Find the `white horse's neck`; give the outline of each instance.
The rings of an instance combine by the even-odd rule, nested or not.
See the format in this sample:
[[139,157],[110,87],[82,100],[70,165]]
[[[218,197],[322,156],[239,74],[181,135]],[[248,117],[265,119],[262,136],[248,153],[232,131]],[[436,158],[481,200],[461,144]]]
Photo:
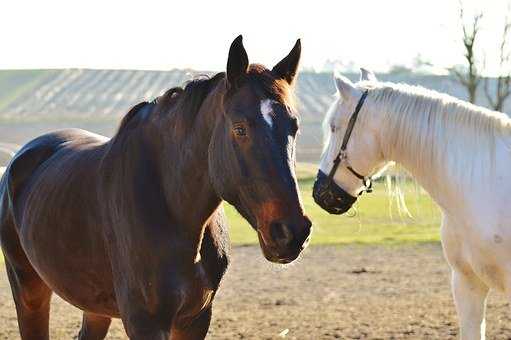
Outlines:
[[388,88],[376,89],[369,110],[377,110],[382,117],[378,123],[381,131],[380,142],[385,158],[400,164],[410,172],[444,210],[451,210],[450,204],[460,204],[459,198],[469,194],[486,192],[493,182],[492,178],[495,174],[495,157],[499,143],[509,131],[510,120],[501,114],[479,108],[431,91],[409,87],[404,89]]

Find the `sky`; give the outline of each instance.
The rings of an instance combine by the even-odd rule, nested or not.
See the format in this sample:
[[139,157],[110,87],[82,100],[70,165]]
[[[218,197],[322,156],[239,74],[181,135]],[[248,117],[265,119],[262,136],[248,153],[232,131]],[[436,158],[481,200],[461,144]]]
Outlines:
[[[386,71],[392,65],[411,65],[418,55],[441,69],[463,62],[463,47],[461,43],[461,26],[458,13],[459,0],[373,0],[299,1],[277,0],[235,1],[231,0],[201,1],[186,0],[166,1],[64,0],[5,0],[0,2],[0,69],[52,68],[149,69],[165,70],[177,68],[218,71],[224,70],[230,43],[238,34],[242,34],[250,60],[271,67],[289,52],[298,37],[302,39],[302,67],[320,71],[328,59],[365,67],[377,71]],[[485,50],[488,74],[496,71],[496,53],[509,0],[464,0],[467,16],[479,9],[485,14],[480,38],[481,50]]]

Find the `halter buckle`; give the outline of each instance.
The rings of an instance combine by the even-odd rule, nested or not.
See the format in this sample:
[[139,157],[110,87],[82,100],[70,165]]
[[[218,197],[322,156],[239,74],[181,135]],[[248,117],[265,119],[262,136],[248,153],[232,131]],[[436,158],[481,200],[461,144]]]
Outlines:
[[348,157],[347,154],[346,150],[341,150],[338,157],[341,162],[344,161],[346,161]]

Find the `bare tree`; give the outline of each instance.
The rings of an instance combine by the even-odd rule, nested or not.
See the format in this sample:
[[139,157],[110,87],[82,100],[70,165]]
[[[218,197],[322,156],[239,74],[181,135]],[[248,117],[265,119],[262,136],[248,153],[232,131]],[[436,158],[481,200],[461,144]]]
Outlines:
[[463,71],[459,69],[453,68],[452,71],[456,78],[466,89],[468,93],[469,101],[474,104],[476,101],[477,90],[480,83],[481,78],[478,72],[476,64],[477,62],[475,52],[476,39],[480,29],[480,21],[483,17],[482,13],[479,13],[474,16],[468,27],[465,23],[465,16],[462,4],[460,0],[460,17],[462,25],[463,37],[463,42],[465,50],[466,71]]
[[499,63],[499,74],[496,80],[495,94],[492,95],[489,84],[490,80],[489,78],[485,78],[484,85],[484,89],[485,95],[491,107],[497,111],[503,111],[505,101],[511,94],[511,52],[508,46],[508,37],[511,30],[511,20],[510,16],[511,12],[509,9],[508,14],[505,19],[502,38],[500,46]]

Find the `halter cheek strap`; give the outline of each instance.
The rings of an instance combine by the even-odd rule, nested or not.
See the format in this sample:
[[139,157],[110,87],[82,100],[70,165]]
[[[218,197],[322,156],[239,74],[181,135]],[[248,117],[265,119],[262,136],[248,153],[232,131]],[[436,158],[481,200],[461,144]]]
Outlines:
[[[333,166],[328,176],[329,180],[332,181],[337,169],[341,162],[347,160],[347,156],[346,149],[359,113],[365,101],[368,94],[368,90],[365,90],[358,102],[354,111],[349,120],[347,128],[343,138],[341,148],[336,158],[334,159]],[[360,179],[363,183],[364,188],[360,194],[363,192],[367,192],[368,193],[372,192],[372,181],[371,177],[366,177],[360,174],[356,171],[349,165],[345,167],[355,176]]]

